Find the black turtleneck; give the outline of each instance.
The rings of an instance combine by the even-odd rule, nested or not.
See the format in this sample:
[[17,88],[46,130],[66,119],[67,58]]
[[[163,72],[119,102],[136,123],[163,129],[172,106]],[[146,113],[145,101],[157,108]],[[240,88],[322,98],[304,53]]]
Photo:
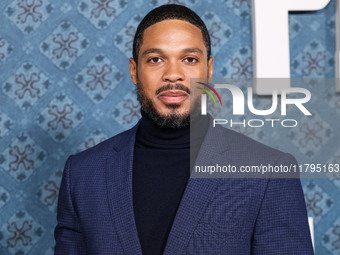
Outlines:
[[[141,246],[144,255],[155,255],[162,254],[165,248],[167,239],[181,199],[190,175],[190,126],[181,129],[159,128],[148,116],[143,110],[142,112],[142,119],[136,137],[133,165],[133,202],[136,225]],[[202,118],[199,123],[193,124],[202,131],[200,139],[195,139],[201,143],[208,126],[208,118]]]

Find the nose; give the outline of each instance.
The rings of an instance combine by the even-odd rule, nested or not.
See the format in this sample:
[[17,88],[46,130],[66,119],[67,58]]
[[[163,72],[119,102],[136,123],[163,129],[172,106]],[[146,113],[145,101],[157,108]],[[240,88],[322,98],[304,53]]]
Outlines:
[[180,63],[174,62],[168,62],[166,65],[165,70],[162,77],[163,81],[168,82],[174,83],[179,81],[183,81],[184,79],[184,74]]

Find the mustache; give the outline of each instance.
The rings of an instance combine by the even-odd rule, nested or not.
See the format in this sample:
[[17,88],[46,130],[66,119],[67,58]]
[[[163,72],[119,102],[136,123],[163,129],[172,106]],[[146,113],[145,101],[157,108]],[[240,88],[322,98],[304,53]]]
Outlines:
[[170,90],[181,90],[185,92],[190,95],[190,89],[183,85],[184,84],[179,83],[175,83],[175,84],[170,83],[168,84],[163,86],[156,90],[155,94],[157,95],[165,91]]

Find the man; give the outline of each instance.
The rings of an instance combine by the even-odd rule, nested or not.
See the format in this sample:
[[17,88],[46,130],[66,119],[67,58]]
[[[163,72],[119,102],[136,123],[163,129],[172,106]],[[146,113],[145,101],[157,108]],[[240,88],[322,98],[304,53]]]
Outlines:
[[58,203],[58,224],[55,230],[56,245],[55,254],[302,254],[313,254],[303,195],[299,179],[242,179],[190,178],[190,153],[197,157],[197,164],[208,158],[214,162],[232,162],[236,164],[258,164],[262,162],[275,165],[296,163],[294,157],[265,146],[235,132],[222,128],[213,129],[208,118],[196,118],[191,124],[201,131],[193,143],[199,150],[190,152],[190,96],[193,103],[197,102],[198,94],[194,96],[190,89],[190,78],[211,78],[214,73],[209,34],[202,20],[190,9],[177,5],[165,5],[151,11],[141,22],[136,32],[133,47],[133,56],[130,60],[130,74],[135,85],[142,110],[142,118],[136,126],[90,149],[70,157],[66,163]]

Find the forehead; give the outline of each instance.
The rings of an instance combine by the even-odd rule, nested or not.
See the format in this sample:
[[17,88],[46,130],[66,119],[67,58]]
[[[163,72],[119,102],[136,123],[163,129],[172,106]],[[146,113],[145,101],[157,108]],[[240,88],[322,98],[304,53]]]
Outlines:
[[202,49],[202,51],[206,53],[206,48],[204,42],[202,33],[200,29],[192,24],[188,22],[180,20],[172,19],[174,20],[165,20],[157,23],[147,28],[144,32],[140,52],[148,48],[163,48],[163,50],[176,50],[186,48],[193,48],[193,47]]

